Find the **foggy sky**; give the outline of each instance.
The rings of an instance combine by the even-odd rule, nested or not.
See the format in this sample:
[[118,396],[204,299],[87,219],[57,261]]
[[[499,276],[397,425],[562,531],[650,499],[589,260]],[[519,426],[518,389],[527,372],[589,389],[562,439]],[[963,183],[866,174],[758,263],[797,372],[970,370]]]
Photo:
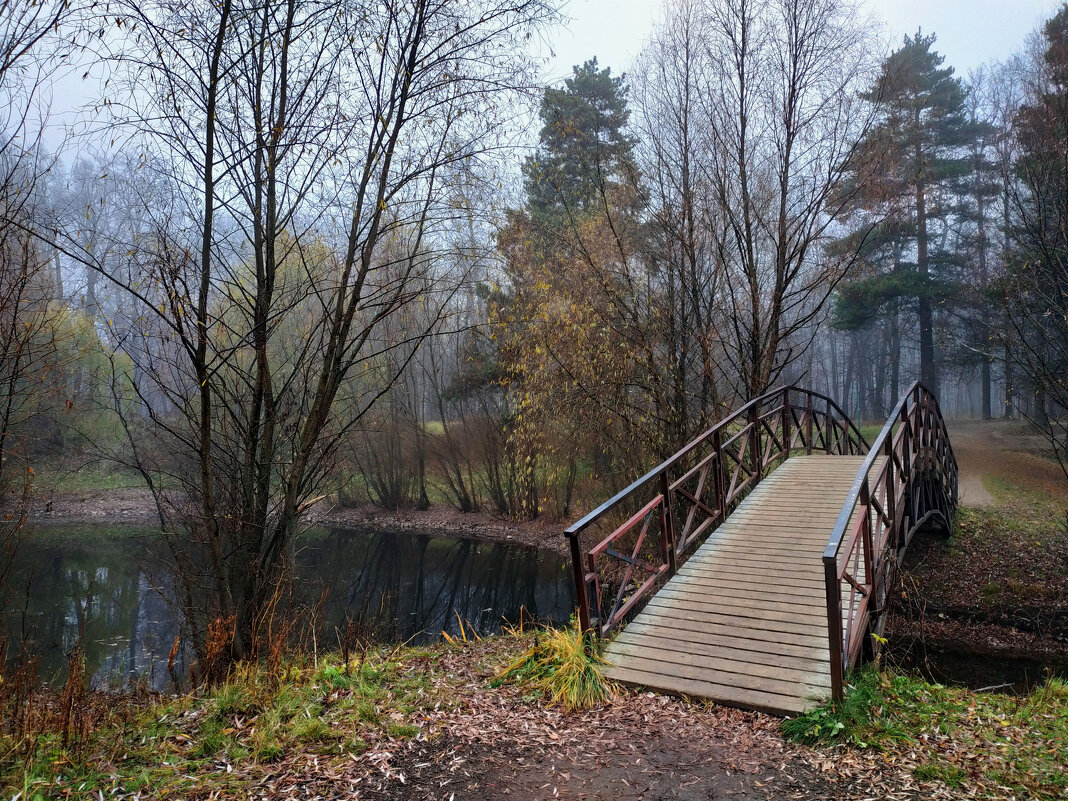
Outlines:
[[[938,36],[935,48],[946,57],[946,64],[954,67],[960,76],[990,60],[1002,60],[1021,48],[1027,35],[1061,6],[1059,0],[866,0],[862,5],[884,28],[882,38],[889,49],[901,43],[904,35],[914,33],[921,27],[924,34],[933,32]],[[571,66],[597,55],[602,66],[609,66],[617,73],[627,69],[660,14],[661,0],[571,0],[564,11],[570,18],[566,28],[553,30],[547,38],[554,55],[543,53],[548,60],[547,78],[558,80],[570,73]]]

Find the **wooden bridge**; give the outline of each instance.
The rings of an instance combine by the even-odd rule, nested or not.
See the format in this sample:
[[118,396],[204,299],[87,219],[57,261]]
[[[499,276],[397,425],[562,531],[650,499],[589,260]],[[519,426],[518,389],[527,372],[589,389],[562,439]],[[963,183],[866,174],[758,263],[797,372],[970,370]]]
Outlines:
[[748,403],[568,529],[582,627],[602,638],[616,633],[605,651],[611,679],[665,692],[709,698],[725,704],[783,714],[795,714],[843,693],[844,677],[865,655],[876,651],[897,571],[913,533],[925,525],[949,532],[957,497],[957,466],[936,398],[918,383],[907,391],[871,446],[833,400],[797,386],[774,390]]

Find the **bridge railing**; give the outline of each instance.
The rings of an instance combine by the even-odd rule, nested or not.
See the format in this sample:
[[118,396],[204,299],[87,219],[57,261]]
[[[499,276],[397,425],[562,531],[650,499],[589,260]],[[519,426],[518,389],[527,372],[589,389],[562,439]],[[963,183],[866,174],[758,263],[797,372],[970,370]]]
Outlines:
[[[772,390],[745,404],[567,529],[581,626],[603,636],[634,612],[677,567],[696,543],[727,517],[730,510],[779,462],[794,453],[863,454],[869,449],[860,431],[833,400],[822,394],[790,385]],[[585,548],[583,539],[596,542]]]
[[946,428],[934,394],[916,382],[901,399],[869,451],[856,477],[823,554],[827,602],[832,690],[835,699],[842,698],[844,675],[856,664],[868,634],[881,634],[896,572],[911,537],[919,527],[932,521],[948,532],[957,501],[958,471]]

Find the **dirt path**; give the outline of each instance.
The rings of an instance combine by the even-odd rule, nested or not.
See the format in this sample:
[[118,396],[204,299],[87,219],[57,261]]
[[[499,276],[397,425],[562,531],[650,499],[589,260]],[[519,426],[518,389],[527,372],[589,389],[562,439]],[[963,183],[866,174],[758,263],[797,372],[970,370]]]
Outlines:
[[994,499],[983,482],[991,466],[987,450],[979,443],[965,437],[952,437],[954,450],[958,463],[959,471],[959,497],[962,506],[980,508],[994,505]]
[[1004,484],[1049,494],[1053,497],[1068,497],[1068,485],[1058,465],[1043,455],[1049,447],[1042,437],[1030,431],[1026,424],[1018,421],[952,421],[948,423],[951,441],[960,471],[960,486],[961,504],[966,507],[978,508],[1001,504],[990,490],[991,485]]

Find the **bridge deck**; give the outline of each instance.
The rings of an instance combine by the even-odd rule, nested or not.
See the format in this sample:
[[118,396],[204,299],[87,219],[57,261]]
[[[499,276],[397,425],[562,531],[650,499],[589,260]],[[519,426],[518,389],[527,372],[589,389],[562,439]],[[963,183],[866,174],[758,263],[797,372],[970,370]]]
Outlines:
[[765,478],[607,647],[608,675],[615,680],[672,693],[711,698],[720,703],[778,713],[797,714],[827,699],[831,688],[825,587],[822,554],[864,456],[793,456]]

